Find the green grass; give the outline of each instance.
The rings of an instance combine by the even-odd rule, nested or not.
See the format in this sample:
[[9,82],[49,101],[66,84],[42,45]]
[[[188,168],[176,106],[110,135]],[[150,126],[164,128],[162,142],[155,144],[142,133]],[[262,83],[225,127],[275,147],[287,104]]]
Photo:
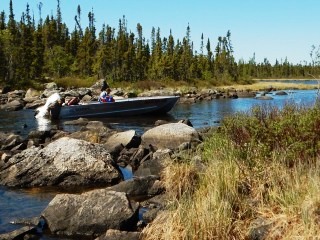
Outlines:
[[70,88],[77,88],[86,87],[90,87],[99,80],[94,77],[85,78],[71,77],[63,77],[65,78],[60,78],[54,79],[54,81],[59,87]]

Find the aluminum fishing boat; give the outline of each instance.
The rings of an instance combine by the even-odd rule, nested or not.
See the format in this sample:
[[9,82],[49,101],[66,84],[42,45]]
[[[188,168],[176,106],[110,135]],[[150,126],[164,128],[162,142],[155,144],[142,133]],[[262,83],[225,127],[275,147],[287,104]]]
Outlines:
[[122,117],[138,115],[149,114],[161,114],[169,112],[172,109],[179,99],[179,96],[156,96],[154,97],[140,97],[134,98],[118,99],[114,102],[109,102],[105,103],[95,102],[84,103],[76,105],[66,106],[61,106],[60,109],[50,110],[50,114],[52,119],[59,119],[76,118],[83,117],[87,118],[94,117]]

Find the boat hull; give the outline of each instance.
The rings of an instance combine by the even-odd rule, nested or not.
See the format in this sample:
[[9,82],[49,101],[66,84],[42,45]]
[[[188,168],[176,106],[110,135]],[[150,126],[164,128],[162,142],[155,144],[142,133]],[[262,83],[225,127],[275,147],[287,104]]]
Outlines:
[[179,98],[178,96],[160,96],[158,97],[140,97],[136,98],[120,99],[115,102],[105,103],[93,102],[85,104],[69,106],[62,106],[60,110],[59,115],[51,115],[52,118],[57,119],[77,118],[82,117],[88,118],[93,117],[95,118],[100,117],[119,117],[139,115],[148,114],[161,114],[169,112],[175,105]]

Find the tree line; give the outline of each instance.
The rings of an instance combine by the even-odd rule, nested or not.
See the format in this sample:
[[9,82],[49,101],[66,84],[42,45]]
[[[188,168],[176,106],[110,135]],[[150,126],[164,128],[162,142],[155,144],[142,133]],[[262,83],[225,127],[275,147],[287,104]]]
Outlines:
[[[26,4],[26,10],[21,15],[20,21],[15,19],[12,0],[10,0],[8,16],[3,10],[0,14],[0,85],[17,86],[29,86],[33,82],[42,82],[47,77],[61,78],[67,76],[72,76],[84,78],[95,76],[113,81],[128,81],[153,80],[157,81],[168,80],[191,82],[195,80],[204,80],[216,83],[223,82],[236,82],[258,78],[283,78],[306,77],[310,74],[315,75],[320,73],[316,58],[311,63],[291,64],[286,59],[273,65],[266,59],[261,63],[257,63],[254,56],[248,61],[240,60],[236,62],[233,55],[234,51],[231,41],[231,32],[227,31],[226,35],[218,37],[214,50],[209,38],[205,40],[202,33],[199,51],[195,50],[191,38],[191,30],[189,24],[186,29],[186,33],[182,40],[175,39],[171,31],[168,37],[162,37],[160,28],[152,28],[150,40],[145,39],[141,23],[137,24],[135,33],[128,30],[125,15],[120,20],[117,28],[104,24],[98,34],[95,24],[95,16],[93,10],[88,13],[89,24],[85,28],[81,24],[82,13],[80,5],[75,10],[75,24],[72,32],[62,20],[62,15],[60,5],[60,0],[57,0],[57,7],[55,16],[51,14],[42,19],[42,2],[38,3],[39,20],[37,24],[30,12],[30,6]],[[310,53],[311,57],[317,56],[318,52],[314,47]]]

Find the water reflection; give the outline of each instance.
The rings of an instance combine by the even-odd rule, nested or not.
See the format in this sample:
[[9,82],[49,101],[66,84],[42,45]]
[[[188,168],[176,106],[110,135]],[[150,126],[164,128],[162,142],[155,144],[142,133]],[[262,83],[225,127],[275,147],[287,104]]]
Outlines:
[[40,118],[36,118],[37,124],[37,130],[42,131],[48,131],[52,128],[52,124],[50,119],[43,117],[38,117]]
[[292,91],[287,95],[278,95],[274,92],[269,95],[274,99],[270,100],[262,100],[254,98],[223,99],[213,100],[208,102],[206,101],[195,104],[178,104],[170,113],[177,119],[181,119],[188,118],[194,126],[195,128],[199,128],[207,126],[217,126],[222,119],[228,116],[237,112],[246,112],[251,108],[255,106],[268,105],[272,105],[281,108],[286,104],[291,103],[307,106],[314,104],[317,97],[317,90],[302,90],[298,91]]
[[51,192],[45,192],[34,189],[25,190],[19,189],[8,189],[0,186],[0,234],[3,233],[14,230],[20,227],[19,225],[14,225],[10,223],[16,219],[23,218],[27,218],[38,217],[40,214],[52,199],[55,194]]

